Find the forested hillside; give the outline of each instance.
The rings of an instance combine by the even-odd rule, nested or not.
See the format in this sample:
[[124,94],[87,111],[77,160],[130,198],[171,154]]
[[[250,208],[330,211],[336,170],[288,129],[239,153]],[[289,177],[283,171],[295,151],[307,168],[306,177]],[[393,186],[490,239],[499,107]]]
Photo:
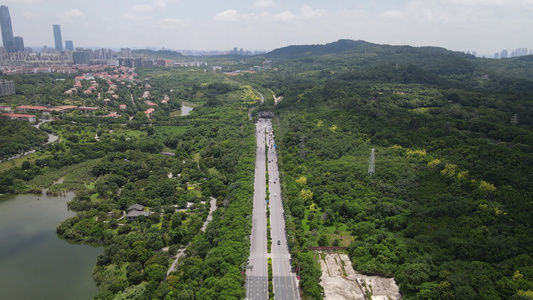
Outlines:
[[408,84],[413,83],[436,85],[443,87],[470,88],[497,91],[507,90],[518,91],[533,91],[533,61],[525,57],[497,60],[481,58],[477,58],[471,55],[447,50],[443,48],[431,47],[395,46],[373,44],[363,41],[339,40],[339,41],[323,45],[291,46],[274,50],[264,56],[269,59],[282,63],[284,70],[300,72],[301,70],[320,72],[323,76],[329,72],[339,73],[346,79]]
[[185,57],[180,53],[175,51],[167,50],[158,50],[141,49],[137,50],[133,50],[132,52],[133,56],[137,57],[141,57],[149,59],[151,58],[154,59],[168,59],[173,60],[178,59],[182,59]]
[[[356,269],[364,273],[394,276],[406,299],[527,299],[533,290],[532,202],[533,196],[533,135],[532,130],[533,90],[528,72],[530,61],[523,58],[493,62],[442,49],[381,46],[361,42],[341,41],[323,46],[294,46],[273,51],[268,56],[279,70],[248,77],[251,81],[271,89],[284,100],[274,108],[276,129],[287,209],[293,215],[288,234],[298,237],[292,246],[295,256],[309,246],[324,245],[345,245]],[[375,175],[367,173],[371,148],[375,149]],[[318,298],[317,289],[308,287],[308,298]],[[519,122],[513,125],[510,120],[516,113]],[[480,79],[486,71],[490,76]]]

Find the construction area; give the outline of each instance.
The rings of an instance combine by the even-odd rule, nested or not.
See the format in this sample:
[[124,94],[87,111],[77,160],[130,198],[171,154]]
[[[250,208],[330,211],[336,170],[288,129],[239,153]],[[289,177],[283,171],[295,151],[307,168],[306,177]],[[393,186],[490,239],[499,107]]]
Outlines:
[[321,283],[324,289],[326,300],[396,300],[401,299],[401,295],[397,286],[393,278],[388,278],[376,276],[368,276],[360,274],[354,271],[352,264],[347,254],[336,253],[329,251],[317,251],[322,272]]

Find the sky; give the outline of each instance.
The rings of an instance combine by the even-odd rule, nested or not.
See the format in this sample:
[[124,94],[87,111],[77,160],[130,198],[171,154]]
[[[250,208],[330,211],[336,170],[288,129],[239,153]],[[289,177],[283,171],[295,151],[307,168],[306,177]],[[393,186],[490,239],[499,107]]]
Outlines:
[[0,4],[8,6],[15,36],[22,36],[26,46],[54,46],[52,24],[60,24],[63,40],[73,40],[74,47],[131,48],[143,48],[185,50],[229,50],[235,47],[251,50],[271,50],[290,45],[323,44],[342,39],[363,40],[379,44],[425,46],[437,46],[458,51],[473,51],[490,54],[506,49],[510,52],[517,48],[533,48],[533,0],[308,0],[2,0]]

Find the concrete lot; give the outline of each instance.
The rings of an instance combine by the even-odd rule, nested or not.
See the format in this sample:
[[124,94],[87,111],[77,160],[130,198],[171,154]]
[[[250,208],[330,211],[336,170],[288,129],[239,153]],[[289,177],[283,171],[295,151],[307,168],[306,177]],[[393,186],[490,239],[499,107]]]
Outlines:
[[322,271],[321,284],[324,288],[326,300],[366,300],[364,293],[365,289],[370,290],[371,285],[373,293],[372,300],[386,300],[391,299],[396,300],[401,299],[398,287],[393,278],[387,278],[376,276],[368,276],[360,274],[354,271],[350,260],[347,254],[342,254],[331,252],[325,252],[317,251],[318,254],[322,253],[320,261]]

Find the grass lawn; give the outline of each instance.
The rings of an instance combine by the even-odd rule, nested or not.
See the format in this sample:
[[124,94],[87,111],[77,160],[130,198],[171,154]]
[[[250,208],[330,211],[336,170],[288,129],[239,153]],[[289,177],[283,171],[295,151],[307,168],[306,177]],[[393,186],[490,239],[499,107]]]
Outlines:
[[198,163],[201,158],[201,157],[200,153],[195,153],[194,156],[194,160]]
[[16,159],[0,163],[0,172],[2,172],[10,169],[14,167],[21,167],[24,161],[28,161],[32,162],[36,159],[44,159],[50,156],[51,156],[51,154],[47,152],[36,152]]
[[124,133],[127,134],[125,135],[132,137],[136,137],[145,136],[146,134],[147,133],[140,130],[131,130]]
[[188,130],[191,126],[155,126],[154,128],[158,134],[165,135],[173,135],[182,134]]

